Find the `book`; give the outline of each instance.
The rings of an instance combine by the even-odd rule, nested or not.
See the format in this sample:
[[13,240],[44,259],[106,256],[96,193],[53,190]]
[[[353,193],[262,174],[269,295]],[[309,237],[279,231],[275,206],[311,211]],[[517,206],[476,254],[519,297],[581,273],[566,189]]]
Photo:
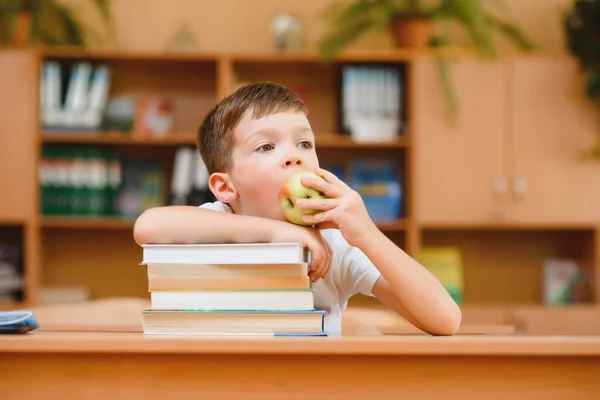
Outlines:
[[324,330],[324,319],[325,311],[315,310],[314,292],[309,277],[310,251],[299,243],[227,243],[223,244],[157,244],[143,245],[143,261],[139,264],[146,265],[151,303],[150,308],[142,312],[143,334],[184,335],[206,335],[221,336],[226,335],[249,336],[261,335],[278,336],[328,336]]
[[256,289],[252,290],[232,290],[222,291],[216,290],[194,291],[151,291],[151,309],[211,310],[262,311],[275,311],[292,310],[301,311],[314,310],[314,300],[313,291],[309,289],[282,290],[276,289],[269,290]]
[[149,276],[148,281],[149,291],[159,291],[163,290],[180,291],[224,290],[231,290],[254,289],[258,288],[267,289],[310,289],[311,284],[308,276],[284,276],[280,277],[276,276],[234,277],[171,277]]
[[587,278],[581,263],[574,259],[560,258],[549,258],[544,261],[543,270],[543,302],[547,305],[564,305],[588,302],[588,294],[586,288]]
[[152,277],[209,278],[239,278],[262,277],[296,277],[307,276],[309,271],[309,267],[307,263],[292,264],[187,264],[155,263],[147,263],[147,276]]
[[0,334],[5,333],[26,333],[39,328],[39,324],[31,311],[4,311],[0,313]]
[[142,310],[143,333],[148,334],[216,335],[221,336],[226,335],[249,336],[258,335],[281,336],[325,336],[324,329],[324,310],[279,312],[265,311],[220,311],[212,310],[208,311],[190,310]]
[[264,265],[271,264],[295,264],[310,263],[309,251],[306,247],[298,243],[242,243],[238,244],[149,244],[143,245],[143,260],[141,264],[157,263],[176,264],[258,264]]

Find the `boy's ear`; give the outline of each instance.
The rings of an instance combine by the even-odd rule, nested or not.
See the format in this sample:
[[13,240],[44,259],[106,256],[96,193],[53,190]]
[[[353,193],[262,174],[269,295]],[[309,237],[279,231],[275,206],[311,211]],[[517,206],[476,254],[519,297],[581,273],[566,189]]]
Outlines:
[[230,179],[228,174],[224,173],[213,173],[209,178],[209,188],[211,191],[219,201],[229,204],[238,198],[238,194],[233,183]]

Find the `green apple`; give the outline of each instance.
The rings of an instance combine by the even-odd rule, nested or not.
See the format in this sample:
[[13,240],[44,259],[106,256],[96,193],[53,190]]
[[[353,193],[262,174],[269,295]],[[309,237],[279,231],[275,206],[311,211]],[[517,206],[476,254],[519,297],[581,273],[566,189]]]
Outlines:
[[328,197],[325,194],[313,188],[308,187],[302,184],[302,177],[311,177],[323,180],[323,178],[315,173],[306,171],[296,173],[290,176],[282,186],[280,192],[280,202],[283,214],[288,221],[294,224],[306,226],[313,225],[303,221],[303,215],[314,215],[319,210],[309,209],[300,209],[294,206],[298,199],[324,199]]

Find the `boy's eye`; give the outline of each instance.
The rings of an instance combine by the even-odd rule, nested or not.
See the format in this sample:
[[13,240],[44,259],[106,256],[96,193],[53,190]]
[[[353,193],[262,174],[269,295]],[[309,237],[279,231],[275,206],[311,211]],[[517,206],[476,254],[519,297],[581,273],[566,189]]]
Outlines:
[[270,151],[274,149],[274,146],[270,144],[265,144],[261,146],[256,150],[260,152],[265,152]]
[[306,149],[312,149],[313,147],[313,146],[312,142],[311,142],[307,140],[300,142],[300,144],[301,148]]

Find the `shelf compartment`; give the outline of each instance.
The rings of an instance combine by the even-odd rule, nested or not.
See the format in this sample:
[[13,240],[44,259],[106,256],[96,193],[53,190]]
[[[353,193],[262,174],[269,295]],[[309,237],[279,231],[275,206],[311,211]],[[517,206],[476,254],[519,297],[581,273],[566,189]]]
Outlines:
[[[464,304],[502,304],[506,305],[517,304],[543,304],[543,263],[548,258],[567,258],[581,261],[585,264],[586,272],[592,273],[595,261],[593,247],[594,231],[587,229],[568,229],[556,230],[536,229],[478,229],[472,228],[425,229],[422,233],[422,246],[453,246],[460,250],[463,264],[464,284]],[[593,293],[593,282],[589,287],[590,297]]]
[[139,264],[142,260],[142,249],[135,243],[131,229],[119,229],[113,230],[97,229],[91,225],[87,225],[90,229],[70,229],[42,230],[42,258],[44,262],[44,267],[41,271],[41,286],[70,287],[84,287],[89,291],[91,298],[124,297],[148,297],[147,269]]

